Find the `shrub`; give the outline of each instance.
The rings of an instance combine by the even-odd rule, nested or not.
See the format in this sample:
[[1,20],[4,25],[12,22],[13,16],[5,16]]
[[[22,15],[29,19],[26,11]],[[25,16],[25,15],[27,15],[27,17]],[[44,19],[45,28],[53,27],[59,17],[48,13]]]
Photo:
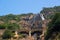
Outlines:
[[3,33],[2,38],[4,39],[8,39],[12,37],[12,32],[9,30],[7,30]]

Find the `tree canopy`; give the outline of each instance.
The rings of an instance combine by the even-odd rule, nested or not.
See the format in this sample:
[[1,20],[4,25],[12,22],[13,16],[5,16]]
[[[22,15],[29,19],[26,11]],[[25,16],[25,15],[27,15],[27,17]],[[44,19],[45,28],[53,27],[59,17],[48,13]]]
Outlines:
[[53,18],[52,20],[48,25],[47,34],[46,32],[45,40],[47,40],[53,36],[53,34],[57,34],[60,33],[60,13],[56,13]]

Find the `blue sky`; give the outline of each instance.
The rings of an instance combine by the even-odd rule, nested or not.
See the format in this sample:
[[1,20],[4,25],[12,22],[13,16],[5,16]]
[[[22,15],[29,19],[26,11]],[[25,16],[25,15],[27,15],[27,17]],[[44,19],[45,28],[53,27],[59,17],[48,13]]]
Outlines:
[[16,14],[29,13],[38,13],[44,8],[42,7],[47,7],[60,6],[60,0],[0,0],[0,15],[4,15],[9,14],[11,13]]

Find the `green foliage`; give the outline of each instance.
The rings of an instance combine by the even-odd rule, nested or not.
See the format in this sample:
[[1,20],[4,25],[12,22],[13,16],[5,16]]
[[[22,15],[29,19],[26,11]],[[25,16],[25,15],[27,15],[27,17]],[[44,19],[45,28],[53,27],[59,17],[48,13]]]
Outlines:
[[14,23],[10,24],[12,23],[5,23],[7,24],[2,24],[2,26],[0,26],[6,28],[6,31],[3,33],[2,38],[4,39],[8,39],[12,37],[13,35],[12,31],[16,31],[20,29],[18,28],[20,28],[18,24]]
[[8,39],[12,37],[12,32],[9,30],[7,30],[3,33],[2,38],[4,39]]
[[0,16],[0,20],[6,22],[10,22],[8,21],[13,20],[20,21],[22,16],[28,16],[33,15],[33,13],[29,13],[27,14],[23,14],[17,15],[9,14],[4,16]]
[[18,24],[14,23],[3,23],[5,24],[0,24],[0,29],[4,29],[13,30],[18,30],[20,28]]
[[0,29],[5,29],[5,26],[1,24],[0,25]]
[[46,19],[51,19],[53,17],[54,13],[59,12],[60,12],[60,6],[57,6],[53,7],[47,7],[49,8],[44,7],[42,11],[39,13],[43,13]]
[[10,20],[15,20],[15,18],[16,16],[12,14],[8,14],[10,15],[7,15],[0,17],[0,21],[1,20],[5,22],[8,22]]
[[4,29],[8,27],[8,24],[6,23],[2,24],[0,24],[0,29]]
[[57,34],[60,33],[60,13],[56,13],[53,18],[51,22],[50,22],[48,26],[49,26],[47,30],[46,37],[45,35],[45,40],[47,40],[53,36],[53,34]]
[[8,25],[7,29],[12,30],[18,30],[20,28],[18,24],[14,23],[12,24],[8,24]]

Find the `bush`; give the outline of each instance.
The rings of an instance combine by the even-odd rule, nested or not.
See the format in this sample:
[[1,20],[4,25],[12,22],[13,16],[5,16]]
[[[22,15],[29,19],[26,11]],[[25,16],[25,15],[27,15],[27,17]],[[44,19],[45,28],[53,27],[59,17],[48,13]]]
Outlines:
[[[45,36],[45,40],[47,40],[53,38],[53,34],[57,34],[59,33],[60,35],[60,13],[55,13],[55,15],[54,15],[52,20],[50,21],[52,22],[49,22],[47,31]],[[56,35],[57,38],[58,35]],[[54,36],[54,37],[55,37],[56,36]]]
[[9,30],[7,30],[3,33],[2,38],[4,39],[8,39],[12,37],[12,32]]
[[0,24],[0,29],[5,29],[5,26]]

